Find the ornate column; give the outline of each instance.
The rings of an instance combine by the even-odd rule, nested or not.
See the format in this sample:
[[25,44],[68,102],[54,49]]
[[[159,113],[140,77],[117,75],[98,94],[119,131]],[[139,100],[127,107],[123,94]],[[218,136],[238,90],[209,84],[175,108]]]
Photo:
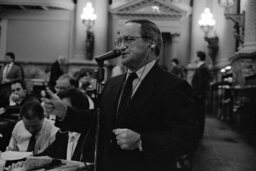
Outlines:
[[230,58],[232,67],[233,76],[234,84],[242,87],[248,85],[256,85],[256,79],[255,81],[256,71],[256,10],[255,12],[256,5],[256,1],[254,0],[248,0],[247,3],[246,9],[245,24],[245,32],[244,43],[241,48],[234,56]]
[[85,61],[85,50],[86,28],[82,22],[81,17],[82,11],[83,13],[83,8],[85,7],[87,2],[89,2],[89,0],[78,0],[77,2],[75,14],[74,26],[75,24],[74,33],[75,36],[74,41],[74,56],[72,59],[72,60],[77,61]]
[[2,61],[6,52],[6,45],[7,41],[6,43],[7,37],[7,28],[8,20],[6,19],[0,19],[0,58]]
[[95,9],[97,16],[97,18],[95,22],[94,29],[95,37],[95,41],[94,56],[96,56],[106,52],[107,51],[108,37],[108,11],[109,7],[108,2],[107,0],[95,0]]
[[98,55],[106,52],[107,50],[108,24],[108,1],[97,0],[93,1],[87,0],[78,0],[77,3],[76,7],[75,22],[75,31],[74,52],[74,56],[73,60],[76,61],[85,61],[86,59],[85,46],[86,48],[85,42],[86,44],[86,26],[82,23],[81,16],[83,9],[86,5],[88,2],[92,2],[95,12],[97,16],[95,23],[92,29],[94,33],[95,37],[94,46],[94,51],[93,56],[97,56]]
[[206,6],[206,4],[205,0],[195,0],[197,1],[193,1],[192,16],[192,22],[191,35],[192,33],[191,40],[191,49],[190,66],[192,62],[193,64],[193,60],[195,52],[199,50],[204,50],[205,43],[204,40],[204,35],[200,29],[198,22],[200,18],[201,14]]
[[244,44],[242,48],[239,52],[251,53],[256,51],[256,9],[256,1],[254,0],[248,0],[247,2],[245,18],[245,33]]
[[[168,54],[170,54],[169,58],[165,59],[164,63],[165,63],[168,70],[169,72],[171,68],[171,66],[170,68],[171,64],[171,59],[172,59],[176,58],[180,60],[178,54],[179,45],[179,41],[180,35],[179,33],[175,33],[171,34],[171,41]],[[178,61],[180,62],[182,61]]]

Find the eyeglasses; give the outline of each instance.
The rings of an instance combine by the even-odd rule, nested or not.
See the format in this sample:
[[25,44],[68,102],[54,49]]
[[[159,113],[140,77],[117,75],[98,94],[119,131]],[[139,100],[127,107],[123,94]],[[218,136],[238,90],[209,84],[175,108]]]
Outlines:
[[11,89],[11,92],[20,91],[21,89],[22,88],[17,88],[15,89]]
[[61,86],[55,86],[55,90],[63,91],[69,89],[69,87]]
[[120,37],[115,40],[114,43],[116,47],[120,47],[122,44],[123,43],[126,45],[130,45],[131,43],[137,39],[142,38],[149,38],[150,40],[150,37],[143,36],[141,37],[127,36],[122,36],[124,37]]

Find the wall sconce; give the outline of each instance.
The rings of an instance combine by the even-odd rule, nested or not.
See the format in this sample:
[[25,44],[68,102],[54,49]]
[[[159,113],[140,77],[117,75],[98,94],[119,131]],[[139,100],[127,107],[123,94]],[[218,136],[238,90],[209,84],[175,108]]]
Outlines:
[[215,66],[217,53],[218,51],[218,38],[216,34],[214,28],[215,23],[216,25],[216,21],[215,21],[212,13],[211,13],[209,8],[205,8],[204,12],[201,15],[201,17],[199,21],[198,22],[200,26],[200,27],[205,34],[204,37],[205,40],[208,44],[208,53],[212,60],[213,66]]
[[240,44],[243,44],[244,40],[244,35],[245,17],[245,13],[244,11],[241,15],[240,12],[240,1],[238,0],[237,3],[237,13],[230,13],[229,10],[231,7],[235,5],[235,0],[218,0],[218,2],[221,6],[225,8],[225,12],[224,15],[227,20],[231,20],[234,24],[233,29],[234,27],[234,34],[236,41],[236,51],[237,51]]
[[85,7],[84,6],[83,13],[81,15],[82,22],[84,23],[87,29],[86,30],[86,42],[85,46],[86,52],[85,50],[86,57],[88,60],[92,60],[93,59],[94,43],[94,34],[92,30],[92,28],[97,17],[98,16],[94,13],[94,9],[91,2],[88,2]]

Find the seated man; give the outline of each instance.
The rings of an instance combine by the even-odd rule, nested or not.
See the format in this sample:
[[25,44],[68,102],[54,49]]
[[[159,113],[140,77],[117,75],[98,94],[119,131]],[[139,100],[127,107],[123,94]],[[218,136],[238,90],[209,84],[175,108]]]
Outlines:
[[20,110],[20,107],[26,102],[35,100],[39,101],[33,96],[28,94],[25,84],[23,81],[17,80],[18,81],[14,81],[11,85],[11,92],[12,92],[9,98],[9,106],[6,106],[2,108],[0,108],[1,110],[0,114],[2,118],[7,118],[11,117],[12,114],[18,114]]
[[0,133],[4,137],[0,138],[0,151],[4,151],[10,140],[12,131],[17,121],[19,120],[20,114],[19,115],[20,107],[26,102],[36,100],[38,101],[35,97],[28,94],[25,86],[24,82],[16,80],[17,81],[12,82],[11,85],[11,90],[12,92],[9,98],[9,105],[4,107],[0,108],[0,120],[1,118],[0,125]]
[[[86,132],[85,132],[81,134],[76,132],[72,132],[63,130],[59,130],[56,134],[56,136],[55,141],[42,153],[37,155],[47,155],[54,158],[58,158],[70,160],[75,160],[79,161],[81,158],[81,150],[84,138],[86,134]],[[87,98],[85,94],[83,94],[80,90],[73,88],[74,89],[70,89],[60,92],[58,95],[62,100],[65,104],[76,109],[81,110],[85,110],[89,109],[89,103]]]
[[20,115],[22,119],[22,120],[18,122],[15,126],[13,130],[11,139],[7,148],[7,150],[18,151],[23,151],[23,152],[27,151],[31,151],[35,154],[37,154],[43,151],[54,141],[56,132],[58,131],[58,128],[53,125],[50,121],[45,118],[43,109],[40,103],[36,101],[26,102],[21,108]]
[[[60,93],[61,92],[72,88],[76,88],[78,87],[78,83],[71,75],[67,74],[64,74],[62,75],[58,78],[56,82],[55,89],[56,94]],[[54,122],[55,122],[55,118],[56,119],[54,115],[48,114],[45,113],[46,117],[53,121]],[[45,91],[41,92],[41,95],[44,96],[45,96]]]
[[72,88],[77,88],[78,86],[78,82],[71,76],[67,74],[62,74],[64,75],[60,76],[56,82],[55,88],[56,94],[57,94],[62,91]]

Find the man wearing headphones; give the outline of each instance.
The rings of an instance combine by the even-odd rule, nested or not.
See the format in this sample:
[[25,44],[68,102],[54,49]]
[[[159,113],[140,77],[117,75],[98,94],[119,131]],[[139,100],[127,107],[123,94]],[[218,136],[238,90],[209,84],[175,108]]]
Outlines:
[[[195,149],[198,142],[198,122],[195,115],[194,104],[191,95],[191,87],[183,80],[172,75],[160,68],[156,61],[159,55],[162,44],[162,40],[161,33],[157,25],[147,20],[131,20],[126,22],[120,33],[119,37],[115,42],[116,47],[121,51],[122,64],[127,67],[127,73],[111,78],[106,84],[101,99],[101,118],[100,131],[97,166],[98,170],[111,171],[170,171],[175,170],[175,162],[178,157]],[[49,89],[50,99],[43,98],[47,111],[55,113],[59,119],[59,126],[69,129],[80,131],[87,128],[92,119],[92,112],[85,111],[81,112],[75,110],[64,105]],[[83,128],[77,124],[71,123],[83,123]],[[94,138],[93,133],[89,137]],[[85,149],[82,154],[86,153]]]

